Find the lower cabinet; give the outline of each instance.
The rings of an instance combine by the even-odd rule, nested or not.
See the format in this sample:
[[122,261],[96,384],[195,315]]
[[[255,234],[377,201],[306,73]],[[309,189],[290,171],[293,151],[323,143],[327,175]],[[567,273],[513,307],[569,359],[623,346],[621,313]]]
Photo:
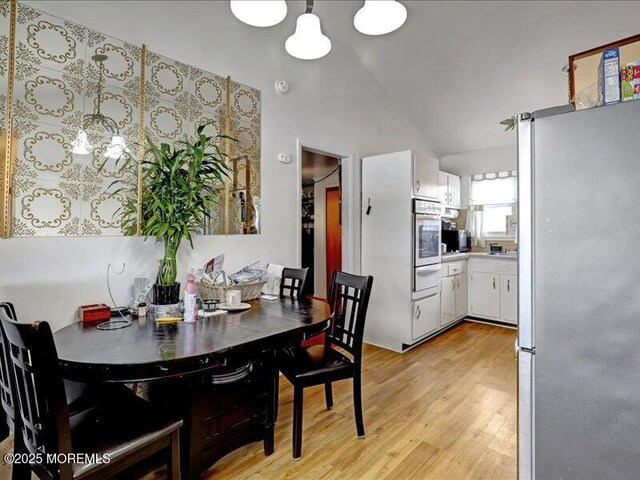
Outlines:
[[518,314],[517,309],[518,294],[517,279],[517,261],[508,259],[500,259],[470,258],[468,269],[469,273],[468,304],[469,310],[468,314],[475,317],[498,321],[517,325]]
[[517,275],[501,275],[501,316],[502,320],[512,323],[517,323],[517,314],[518,316],[517,307],[518,296],[517,285]]
[[467,273],[456,275],[456,311],[455,315],[457,319],[461,318],[467,315],[468,307],[468,296]]
[[488,317],[494,319],[500,319],[500,275],[491,273],[479,272],[471,272],[470,310],[470,314],[475,316]]
[[466,272],[441,278],[441,298],[440,321],[441,326],[445,326],[467,315],[467,283]]
[[413,338],[418,339],[440,328],[440,324],[439,320],[440,316],[440,292],[435,293],[418,301],[413,304]]

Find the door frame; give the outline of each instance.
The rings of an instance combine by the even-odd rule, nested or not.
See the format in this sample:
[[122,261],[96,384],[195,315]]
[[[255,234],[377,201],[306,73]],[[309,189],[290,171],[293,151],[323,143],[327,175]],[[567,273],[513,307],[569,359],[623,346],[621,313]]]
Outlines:
[[302,207],[300,199],[300,194],[302,182],[302,155],[303,149],[316,153],[339,158],[342,166],[341,173],[342,201],[342,265],[344,270],[356,274],[361,273],[356,268],[356,253],[355,249],[356,221],[355,211],[356,207],[356,186],[354,154],[344,149],[298,138],[297,143],[296,168],[296,202],[295,206],[296,224],[296,266],[301,267],[302,242],[300,233],[302,228]]

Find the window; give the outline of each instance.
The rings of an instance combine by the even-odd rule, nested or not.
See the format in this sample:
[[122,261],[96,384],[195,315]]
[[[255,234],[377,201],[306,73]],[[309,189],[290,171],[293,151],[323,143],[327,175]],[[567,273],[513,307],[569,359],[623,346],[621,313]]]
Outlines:
[[517,214],[517,175],[515,171],[473,175],[471,179],[470,206],[482,206],[483,213],[482,217],[482,236],[489,238],[515,238],[515,232],[513,228],[508,228],[508,217]]

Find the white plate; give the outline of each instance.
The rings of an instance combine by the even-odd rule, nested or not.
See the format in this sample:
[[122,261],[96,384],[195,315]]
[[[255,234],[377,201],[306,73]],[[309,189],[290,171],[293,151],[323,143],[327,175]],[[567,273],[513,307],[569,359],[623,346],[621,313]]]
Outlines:
[[241,303],[238,305],[233,305],[225,303],[221,303],[217,305],[219,309],[230,311],[239,311],[246,310],[252,307],[251,306],[251,305],[247,303]]

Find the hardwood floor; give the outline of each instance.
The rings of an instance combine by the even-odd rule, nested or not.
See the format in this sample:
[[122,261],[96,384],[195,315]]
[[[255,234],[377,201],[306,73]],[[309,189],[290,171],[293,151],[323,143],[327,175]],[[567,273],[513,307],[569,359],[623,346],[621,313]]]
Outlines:
[[[223,458],[202,476],[207,479],[481,479],[516,479],[516,364],[513,352],[516,331],[477,323],[464,322],[448,332],[403,355],[370,346],[365,347],[363,381],[364,416],[367,435],[365,439],[357,439],[353,411],[351,381],[334,383],[334,408],[328,412],[325,407],[323,387],[305,389],[305,398],[302,460],[295,462],[291,458],[292,416],[292,390],[285,378],[281,379],[279,419],[276,430],[276,449],[272,456],[264,457],[261,442],[248,445]],[[159,471],[144,480],[165,479],[165,471]],[[4,478],[0,465],[0,478]]]
[[325,407],[323,387],[305,389],[303,440],[303,458],[293,462],[291,455],[292,417],[292,389],[285,379],[281,379],[280,410],[276,433],[276,451],[271,457],[264,457],[261,444],[249,445],[227,456],[207,471],[203,478],[268,479],[510,479],[516,478],[516,365],[514,353],[515,330],[468,322],[464,322],[448,332],[405,354],[398,354],[367,345],[364,354],[363,390],[366,439],[357,439],[353,411],[351,381],[334,383],[334,408],[328,412]]

